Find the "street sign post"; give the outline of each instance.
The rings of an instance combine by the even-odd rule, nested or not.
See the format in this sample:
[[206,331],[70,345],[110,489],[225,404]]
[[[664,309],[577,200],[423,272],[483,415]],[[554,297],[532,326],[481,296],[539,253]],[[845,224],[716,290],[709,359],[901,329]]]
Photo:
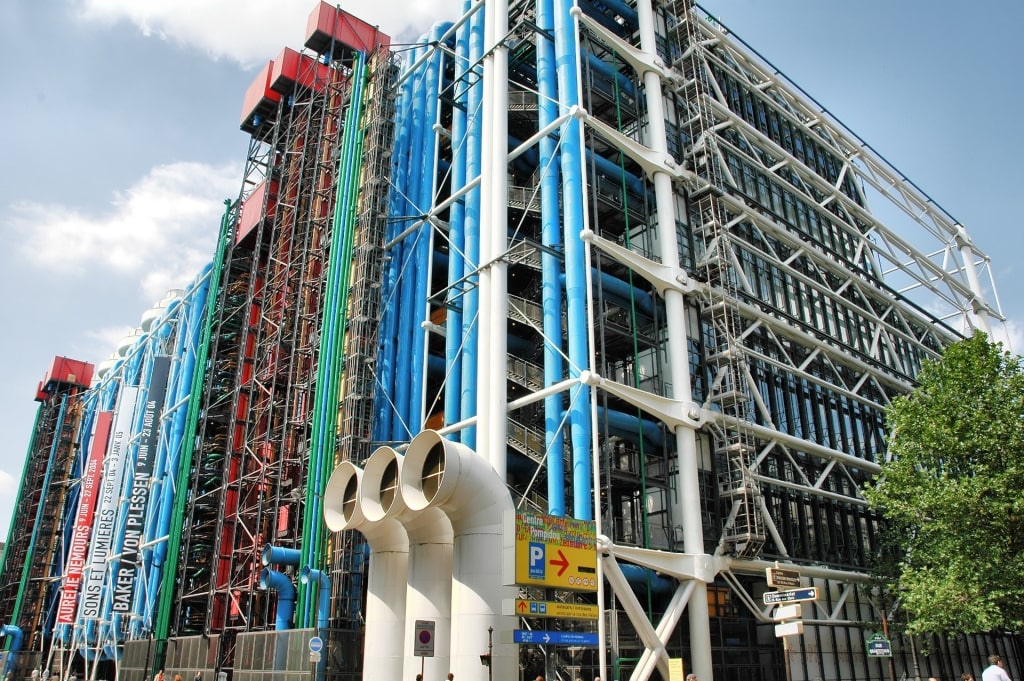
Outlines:
[[765,592],[763,596],[763,603],[767,605],[780,603],[784,603],[802,601],[816,601],[818,596],[816,587],[801,588],[783,591]]
[[313,636],[315,637],[310,638],[308,644],[309,651],[312,653],[319,653],[323,650],[324,643],[322,638],[318,636]]

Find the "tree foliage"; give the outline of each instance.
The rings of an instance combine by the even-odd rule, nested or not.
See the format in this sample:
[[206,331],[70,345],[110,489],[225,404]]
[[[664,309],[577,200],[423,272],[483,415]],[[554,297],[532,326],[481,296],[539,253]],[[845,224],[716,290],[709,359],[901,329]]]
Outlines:
[[894,400],[889,410],[889,460],[874,485],[865,490],[868,501],[879,508],[886,520],[886,531],[903,549],[890,585],[910,617],[909,631],[922,633],[956,631],[970,633],[1006,629],[1019,631],[1024,623],[1024,374],[1020,357],[1004,352],[1001,345],[990,343],[983,333],[948,347],[939,361],[924,363],[915,391]]

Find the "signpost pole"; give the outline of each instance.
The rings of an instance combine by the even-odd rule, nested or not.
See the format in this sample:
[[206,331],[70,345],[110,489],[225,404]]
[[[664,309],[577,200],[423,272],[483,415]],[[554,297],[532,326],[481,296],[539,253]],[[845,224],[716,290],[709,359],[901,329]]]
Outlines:
[[493,669],[494,665],[493,650],[493,626],[488,626],[488,655],[489,659],[488,670],[488,681],[493,681]]
[[[890,640],[887,617],[884,608],[881,612],[881,617],[883,632],[883,634],[887,640]],[[890,655],[888,660],[888,664],[890,676],[890,681],[896,681],[894,658]]]
[[783,643],[785,667],[786,681],[792,681],[792,674],[790,652],[789,637],[785,636],[783,639]]

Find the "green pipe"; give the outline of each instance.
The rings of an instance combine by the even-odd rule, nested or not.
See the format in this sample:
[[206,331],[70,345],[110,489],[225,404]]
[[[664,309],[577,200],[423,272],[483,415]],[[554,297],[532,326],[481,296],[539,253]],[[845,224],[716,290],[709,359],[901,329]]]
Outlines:
[[189,397],[187,421],[182,439],[182,451],[176,481],[176,490],[168,539],[167,558],[161,574],[160,594],[154,628],[154,637],[157,642],[157,653],[153,668],[162,668],[171,615],[175,602],[175,591],[174,586],[178,567],[185,508],[188,496],[187,491],[195,446],[197,429],[203,391],[204,380],[213,326],[218,306],[220,284],[227,246],[232,238],[232,225],[229,217],[231,212],[231,200],[224,200],[225,207],[206,300],[206,317],[199,344]]
[[61,403],[48,458],[48,461],[34,521],[32,535],[22,568],[22,572],[18,592],[12,613],[11,624],[16,624],[20,616],[20,611],[28,585],[30,569],[33,561],[33,555],[44,510],[46,506],[47,491],[55,465],[55,460],[60,440],[60,433],[65,427],[64,421],[68,400],[68,395],[64,394],[61,399]]
[[[31,460],[31,454],[34,448],[41,415],[44,408],[42,403],[37,410],[23,469],[16,502],[14,509],[24,509],[24,502],[25,484]],[[11,548],[14,530],[17,524],[17,517],[15,517],[10,524],[6,543],[4,548],[2,561],[0,565],[6,574],[8,570],[7,561],[7,555]],[[3,649],[8,650],[13,638],[8,636],[4,638]],[[24,591],[24,580],[19,583],[18,596]],[[16,624],[16,619],[12,618],[11,624]]]
[[[347,302],[351,273],[351,254],[354,241],[354,209],[361,159],[361,137],[359,133],[362,115],[362,94],[368,79],[363,55],[358,54],[355,69],[362,75],[353,81],[342,139],[341,160],[336,191],[327,277],[328,283],[324,298],[313,417],[313,428],[305,498],[301,554],[311,568],[318,569],[323,565],[326,551],[326,530],[319,520],[323,490],[334,464],[334,456],[328,456],[327,451],[333,451],[340,386],[340,357],[347,314]],[[309,628],[313,622],[311,589],[312,581],[300,585],[297,603],[299,626]]]

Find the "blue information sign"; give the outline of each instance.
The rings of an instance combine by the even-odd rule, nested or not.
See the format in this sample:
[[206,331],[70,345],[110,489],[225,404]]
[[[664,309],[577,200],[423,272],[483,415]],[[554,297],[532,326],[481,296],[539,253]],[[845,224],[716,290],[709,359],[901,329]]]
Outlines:
[[324,643],[322,638],[315,636],[309,640],[308,645],[310,652],[315,653],[320,652],[323,648]]
[[597,646],[599,642],[598,633],[576,632],[563,632],[528,630],[514,630],[514,643],[523,644],[553,645],[588,646]]
[[781,591],[765,592],[763,595],[763,601],[766,605],[780,603],[817,600],[817,587],[804,588]]

